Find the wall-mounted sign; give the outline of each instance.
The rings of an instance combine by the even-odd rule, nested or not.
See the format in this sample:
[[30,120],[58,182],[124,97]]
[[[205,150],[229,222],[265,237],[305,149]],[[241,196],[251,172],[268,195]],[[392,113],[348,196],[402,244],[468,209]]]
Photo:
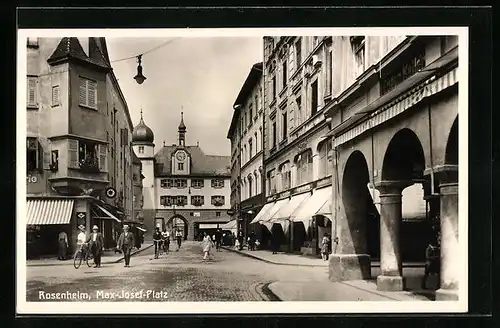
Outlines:
[[110,187],[105,190],[105,192],[107,197],[111,199],[115,198],[116,196],[116,190],[114,188]]
[[86,226],[86,212],[76,212],[77,222],[78,227],[80,225]]
[[38,177],[36,176],[28,175],[26,179],[27,183],[37,183],[38,181]]
[[200,217],[200,212],[195,212],[194,211],[193,216],[198,217]]

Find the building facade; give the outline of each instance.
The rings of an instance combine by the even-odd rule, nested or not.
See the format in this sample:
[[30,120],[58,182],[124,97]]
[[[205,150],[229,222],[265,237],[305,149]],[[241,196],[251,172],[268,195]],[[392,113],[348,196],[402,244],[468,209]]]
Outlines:
[[263,204],[262,171],[263,173],[263,121],[262,88],[262,75],[263,67],[262,63],[256,63],[251,69],[234,103],[235,112],[232,117],[238,117],[240,121],[239,136],[240,149],[239,188],[240,192],[239,215],[240,222],[239,229],[246,237],[249,232],[249,223],[260,210]]
[[231,144],[231,171],[230,186],[231,190],[230,199],[230,209],[231,221],[237,221],[237,232],[243,231],[243,225],[240,218],[241,192],[241,135],[240,112],[238,108],[234,108],[234,110],[227,136]]
[[[115,131],[131,130],[131,122],[127,105],[111,67],[104,38],[28,38],[27,45],[27,200],[28,257],[38,254],[55,254],[57,250],[57,236],[62,230],[67,233],[70,240],[70,250],[75,250],[77,226],[82,224],[89,232],[93,224],[98,225],[104,235],[105,247],[114,247],[117,224],[131,214],[132,205],[130,145],[123,144],[121,156],[124,165],[116,165],[114,159],[116,150],[109,136]],[[112,197],[107,197],[104,190],[112,185],[118,194],[123,195],[123,201],[118,202]],[[113,107],[115,111],[113,117],[120,117],[118,123],[110,120]]]
[[[211,233],[217,228],[231,219],[228,213],[230,209],[230,196],[231,160],[229,156],[220,156],[206,155],[199,145],[193,146],[186,146],[186,128],[182,116],[178,131],[178,143],[170,146],[164,145],[158,152],[154,153],[154,136],[141,117],[141,121],[134,131],[133,142],[137,155],[142,160],[144,179],[144,224],[148,231],[153,231],[156,226],[163,230],[181,230],[185,240],[194,240],[199,238],[204,231]],[[151,234],[147,234],[147,238],[151,238]]]
[[133,193],[132,199],[133,205],[133,214],[132,218],[141,223],[144,221],[142,210],[143,206],[143,182],[144,176],[142,173],[142,165],[141,161],[137,156],[133,150],[132,153],[132,167],[133,171],[132,175]]

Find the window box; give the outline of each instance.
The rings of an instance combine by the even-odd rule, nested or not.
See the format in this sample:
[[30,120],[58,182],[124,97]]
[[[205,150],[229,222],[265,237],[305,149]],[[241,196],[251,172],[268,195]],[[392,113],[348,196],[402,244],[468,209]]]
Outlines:
[[99,167],[99,163],[97,159],[98,158],[89,157],[87,157],[80,160],[79,165],[80,169],[84,172],[89,173],[98,173],[100,172]]

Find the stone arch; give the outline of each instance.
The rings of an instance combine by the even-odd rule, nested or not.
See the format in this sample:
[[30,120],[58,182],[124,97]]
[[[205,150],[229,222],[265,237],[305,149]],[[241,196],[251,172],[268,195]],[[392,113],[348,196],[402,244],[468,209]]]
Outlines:
[[416,179],[422,179],[425,166],[425,157],[422,145],[418,137],[411,129],[403,128],[394,135],[388,145],[384,155],[382,170],[382,180],[391,181],[410,181]]
[[186,218],[179,214],[175,214],[168,220],[165,227],[171,231],[173,231],[177,229],[181,229],[181,231],[183,234],[183,239],[187,241],[189,229],[189,224]]
[[349,155],[345,165],[342,177],[342,186],[341,190],[342,200],[353,248],[350,252],[356,254],[369,254],[373,257],[378,257],[379,251],[379,233],[378,235],[379,218],[370,193],[368,189],[369,177],[369,168],[364,154],[360,150],[356,150]]
[[451,128],[446,146],[445,155],[445,164],[458,165],[459,157],[458,158],[459,146],[458,121],[458,115],[454,121]]

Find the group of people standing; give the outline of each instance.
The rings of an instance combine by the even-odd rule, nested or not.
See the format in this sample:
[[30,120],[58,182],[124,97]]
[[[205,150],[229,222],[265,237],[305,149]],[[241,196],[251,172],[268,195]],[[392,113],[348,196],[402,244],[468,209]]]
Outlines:
[[160,251],[163,250],[164,253],[168,253],[170,249],[170,243],[171,235],[173,235],[177,243],[177,247],[176,251],[180,250],[182,243],[183,235],[180,229],[176,230],[172,233],[165,228],[164,231],[160,231],[160,227],[157,226],[153,235],[153,239],[155,250],[155,254],[154,259],[158,259]]

